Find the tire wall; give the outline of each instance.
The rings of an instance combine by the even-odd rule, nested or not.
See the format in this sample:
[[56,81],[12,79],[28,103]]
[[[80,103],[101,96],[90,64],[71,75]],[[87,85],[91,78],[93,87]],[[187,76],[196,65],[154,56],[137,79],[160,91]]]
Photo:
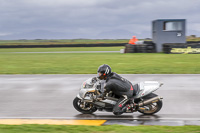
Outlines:
[[156,51],[155,44],[152,42],[144,42],[144,44],[136,44],[134,45],[130,44],[126,44],[125,47],[125,53],[155,53]]
[[181,54],[182,53],[187,53],[200,54],[200,43],[165,43],[167,44],[163,44],[163,52],[168,54],[173,53]]

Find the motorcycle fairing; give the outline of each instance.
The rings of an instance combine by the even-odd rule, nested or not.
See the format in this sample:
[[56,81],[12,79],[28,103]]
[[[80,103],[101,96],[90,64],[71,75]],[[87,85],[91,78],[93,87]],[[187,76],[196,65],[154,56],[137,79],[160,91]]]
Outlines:
[[145,81],[143,82],[139,82],[138,85],[139,89],[139,93],[135,96],[133,97],[135,98],[139,98],[147,95],[155,91],[160,88],[161,83],[160,83],[157,81]]

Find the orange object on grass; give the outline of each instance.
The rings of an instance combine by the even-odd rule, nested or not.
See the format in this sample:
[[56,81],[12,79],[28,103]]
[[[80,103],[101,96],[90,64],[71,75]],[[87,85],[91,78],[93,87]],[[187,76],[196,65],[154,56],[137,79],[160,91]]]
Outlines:
[[129,44],[133,44],[134,45],[136,41],[137,41],[139,40],[135,37],[137,36],[133,36],[133,38],[129,40]]

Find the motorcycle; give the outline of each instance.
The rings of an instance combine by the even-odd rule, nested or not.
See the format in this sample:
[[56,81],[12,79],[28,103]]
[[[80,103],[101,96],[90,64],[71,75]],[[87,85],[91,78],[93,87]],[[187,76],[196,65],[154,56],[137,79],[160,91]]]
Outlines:
[[[105,98],[100,98],[101,94],[105,91],[104,90],[105,81],[100,80],[96,78],[90,78],[85,81],[84,81],[78,94],[73,101],[73,105],[76,110],[84,114],[91,114],[98,110],[99,111],[103,111],[112,112],[114,107],[117,102],[119,98],[119,97],[114,94],[113,92],[109,92],[106,96]],[[157,81],[143,81],[145,82],[140,82],[134,85],[133,84],[133,89],[137,89],[139,90],[136,95],[135,95],[131,98],[130,99],[123,108],[125,109],[124,113],[128,113],[139,112],[146,115],[151,115],[157,113],[161,109],[163,104],[162,101],[163,98],[154,93],[152,93],[161,87],[164,84]]]

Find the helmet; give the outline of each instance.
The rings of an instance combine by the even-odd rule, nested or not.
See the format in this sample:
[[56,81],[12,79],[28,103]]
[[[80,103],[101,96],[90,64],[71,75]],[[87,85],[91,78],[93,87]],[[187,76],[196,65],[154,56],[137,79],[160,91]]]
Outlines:
[[106,78],[111,72],[111,67],[108,65],[104,64],[100,66],[99,67],[97,73],[98,74],[97,77],[98,78],[102,80],[102,79],[106,79]]

